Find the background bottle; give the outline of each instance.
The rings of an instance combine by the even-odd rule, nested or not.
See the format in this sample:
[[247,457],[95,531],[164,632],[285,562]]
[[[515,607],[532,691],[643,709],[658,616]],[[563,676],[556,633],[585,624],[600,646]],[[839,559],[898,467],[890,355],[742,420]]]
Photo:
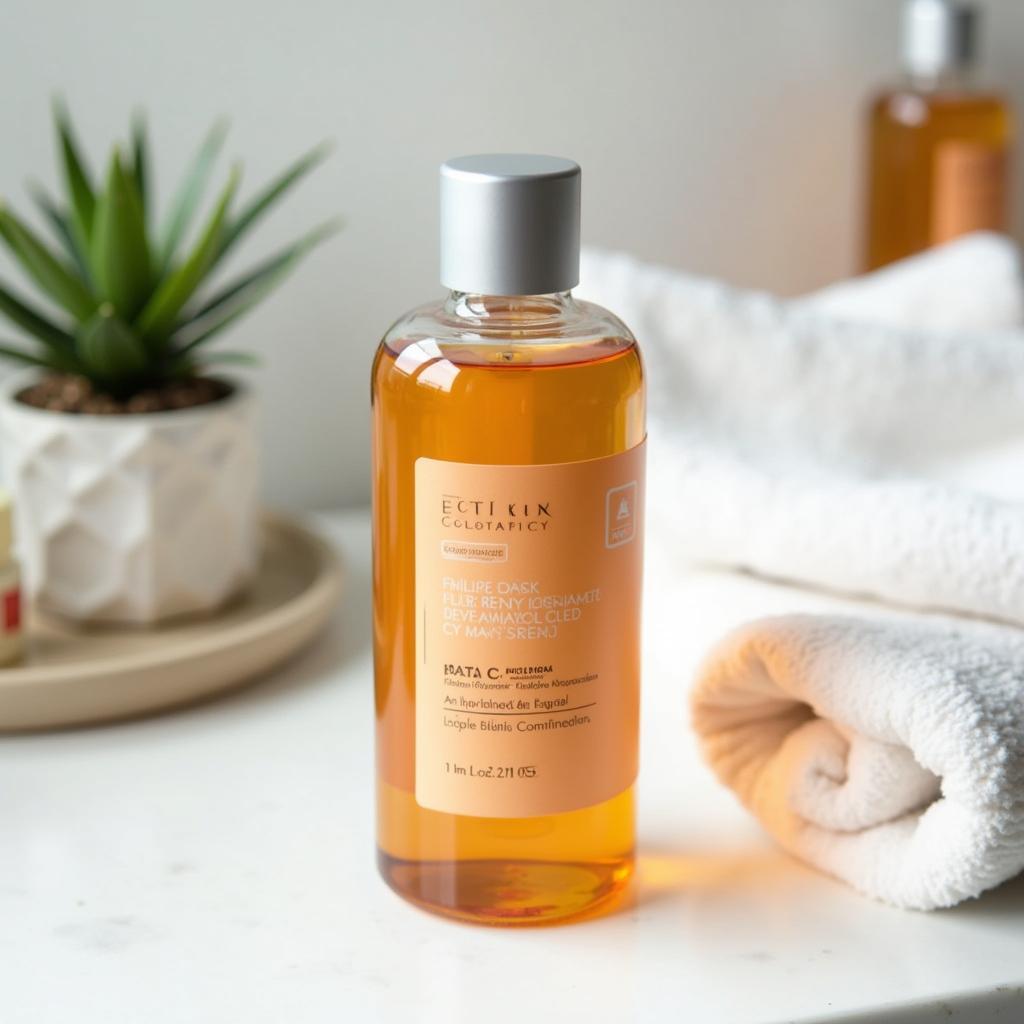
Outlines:
[[633,336],[613,314],[570,295],[578,279],[580,172],[573,162],[550,157],[482,156],[449,161],[442,169],[442,281],[451,291],[445,300],[410,311],[386,333],[373,366],[374,591],[379,865],[385,880],[403,896],[430,909],[471,920],[500,924],[542,922],[578,913],[623,887],[632,869],[639,682],[639,618],[645,393],[639,354]]
[[880,94],[871,104],[867,231],[865,265],[870,270],[977,229],[1008,231],[1009,203],[1009,153],[1013,117],[1004,97],[976,87],[972,79],[976,53],[978,14],[974,8],[951,0],[908,0],[904,8],[903,37],[904,82],[897,88]]

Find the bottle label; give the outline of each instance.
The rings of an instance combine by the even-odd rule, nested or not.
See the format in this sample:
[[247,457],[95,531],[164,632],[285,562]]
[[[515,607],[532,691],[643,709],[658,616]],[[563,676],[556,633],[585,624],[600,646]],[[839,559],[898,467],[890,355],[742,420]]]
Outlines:
[[548,465],[478,465],[419,458],[415,468],[416,646],[416,801],[425,808],[461,815],[512,818],[566,812],[600,803],[626,790],[636,778],[639,699],[640,619],[645,443],[625,452],[596,460]]
[[956,140],[942,143],[936,151],[934,182],[932,196],[932,244],[939,244],[976,230],[1005,230],[1007,161],[1005,150],[975,143]]

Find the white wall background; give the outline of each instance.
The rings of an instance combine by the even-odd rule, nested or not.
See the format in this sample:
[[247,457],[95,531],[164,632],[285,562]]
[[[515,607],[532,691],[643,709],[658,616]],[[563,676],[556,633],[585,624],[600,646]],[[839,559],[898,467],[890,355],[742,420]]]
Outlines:
[[[26,178],[55,179],[48,97],[58,90],[65,94],[96,165],[136,105],[149,111],[164,198],[203,131],[221,113],[234,124],[225,154],[243,158],[247,183],[257,185],[314,142],[332,137],[335,156],[264,226],[248,253],[256,257],[327,215],[341,212],[349,225],[229,339],[230,347],[255,350],[265,363],[254,377],[263,394],[268,500],[279,505],[316,507],[365,501],[368,494],[368,370],[376,339],[401,311],[436,294],[436,165],[447,156],[476,151],[523,150],[571,155],[584,167],[584,240],[737,282],[793,294],[852,272],[856,261],[864,94],[895,69],[898,0],[294,0],[290,3],[255,0],[5,0],[0,15],[0,193],[22,209]],[[984,6],[988,73],[1024,103],[1024,2],[989,0]]]

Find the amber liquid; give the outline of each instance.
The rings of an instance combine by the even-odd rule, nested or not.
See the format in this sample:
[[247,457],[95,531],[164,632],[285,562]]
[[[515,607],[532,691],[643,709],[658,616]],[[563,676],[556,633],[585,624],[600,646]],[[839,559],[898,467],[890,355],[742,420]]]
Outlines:
[[864,267],[871,270],[974,230],[1008,231],[1008,157],[1012,120],[1008,105],[998,96],[955,90],[918,91],[909,89],[879,95],[870,110],[870,153],[867,236]]
[[621,338],[600,338],[582,342],[443,344],[398,338],[381,345],[372,373],[374,480],[374,607],[378,782],[378,854],[381,873],[390,886],[412,902],[446,915],[491,924],[543,923],[581,913],[623,888],[633,868],[634,800],[632,788],[599,805],[550,816],[507,819],[454,815],[421,808],[414,798],[415,646],[414,615],[414,462],[419,457],[483,464],[542,464],[591,459],[624,451],[643,441],[645,416],[641,362],[634,342]]

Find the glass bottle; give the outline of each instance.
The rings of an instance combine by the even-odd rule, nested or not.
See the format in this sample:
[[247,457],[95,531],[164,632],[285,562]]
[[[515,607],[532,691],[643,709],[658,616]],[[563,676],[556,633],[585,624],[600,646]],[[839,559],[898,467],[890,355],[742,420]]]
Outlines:
[[374,623],[378,775],[378,844],[380,872],[391,887],[414,903],[447,915],[490,924],[540,923],[580,913],[623,888],[632,870],[639,672],[639,611],[645,396],[640,356],[633,336],[612,313],[573,298],[569,290],[578,280],[579,167],[566,160],[524,156],[482,156],[450,161],[442,167],[442,281],[451,289],[446,299],[414,309],[395,323],[382,340],[372,370],[374,545]]
[[978,15],[974,8],[946,0],[908,0],[904,10],[903,45],[905,83],[876,97],[869,108],[869,171],[865,269],[873,269],[975,230],[1008,231],[1009,154],[1013,124],[1012,113],[1004,97],[974,85],[973,74]]

